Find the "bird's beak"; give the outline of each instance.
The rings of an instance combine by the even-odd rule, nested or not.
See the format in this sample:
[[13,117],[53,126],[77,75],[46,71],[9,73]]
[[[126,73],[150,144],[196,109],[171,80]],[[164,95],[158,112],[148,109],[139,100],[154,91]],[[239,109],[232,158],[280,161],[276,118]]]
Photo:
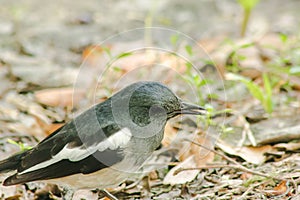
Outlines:
[[181,105],[181,114],[185,114],[198,115],[203,115],[207,114],[207,113],[206,109],[198,105],[188,103],[184,102],[182,102]]

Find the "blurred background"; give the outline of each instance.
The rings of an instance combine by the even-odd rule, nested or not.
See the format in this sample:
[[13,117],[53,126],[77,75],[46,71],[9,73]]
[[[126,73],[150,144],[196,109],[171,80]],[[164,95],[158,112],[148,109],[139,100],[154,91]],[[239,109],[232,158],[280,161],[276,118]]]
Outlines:
[[[134,199],[142,196],[152,198],[193,198],[198,199],[217,196],[226,199],[242,197],[252,199],[260,199],[278,195],[296,196],[300,190],[295,185],[300,182],[299,168],[300,132],[300,36],[300,0],[189,0],[183,1],[175,0],[153,1],[139,0],[111,1],[107,0],[71,1],[29,0],[25,1],[7,0],[0,0],[0,159],[4,158],[20,150],[28,149],[35,144],[91,105],[101,102],[126,85],[139,80],[153,80],[163,82],[182,98],[206,107],[214,119],[183,118],[181,122],[176,119],[167,124],[162,148],[178,149],[175,158],[170,155],[163,159],[159,170],[153,170],[146,182],[138,183],[139,187],[127,188],[116,194],[122,199]],[[254,171],[258,170],[263,174],[272,170],[276,175],[281,174],[281,179],[272,179],[268,176],[258,180],[252,173],[221,169],[198,173],[172,175],[175,167],[202,167],[207,163],[216,161],[228,164],[229,161],[196,145],[186,144],[185,138],[192,139],[231,156],[237,161]],[[2,198],[23,199],[46,199],[61,198],[56,186],[48,186],[44,189],[44,184],[26,184],[22,186],[0,187],[0,194]],[[76,193],[75,198],[97,199],[97,194],[89,191],[82,191]],[[295,180],[293,186],[283,187],[289,183],[283,178]],[[254,182],[251,192],[246,188]],[[285,169],[279,173],[278,168]]]

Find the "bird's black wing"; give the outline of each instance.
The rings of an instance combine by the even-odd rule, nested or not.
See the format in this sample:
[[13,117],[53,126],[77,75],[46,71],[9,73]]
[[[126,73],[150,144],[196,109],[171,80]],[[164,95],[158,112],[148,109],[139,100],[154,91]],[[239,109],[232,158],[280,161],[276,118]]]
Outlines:
[[122,129],[114,123],[111,112],[106,105],[101,104],[96,107],[93,107],[53,133],[32,149],[22,154],[18,164],[15,167],[17,173],[5,180],[4,185],[10,185],[32,181],[39,180],[57,178],[74,174],[79,173],[85,174],[94,172],[108,166],[110,166],[122,160],[123,156],[119,150],[123,148],[129,141],[131,137],[131,132],[127,129]]
[[81,173],[86,174],[91,173],[112,165],[122,160],[123,156],[119,154],[117,150],[106,150],[104,151],[98,151],[95,153],[82,160],[75,162],[65,159],[58,162],[49,166],[23,174],[17,173],[9,177],[5,180],[3,184],[7,186],[11,185],[24,183],[32,181],[41,180],[45,180],[63,177],[70,175]]

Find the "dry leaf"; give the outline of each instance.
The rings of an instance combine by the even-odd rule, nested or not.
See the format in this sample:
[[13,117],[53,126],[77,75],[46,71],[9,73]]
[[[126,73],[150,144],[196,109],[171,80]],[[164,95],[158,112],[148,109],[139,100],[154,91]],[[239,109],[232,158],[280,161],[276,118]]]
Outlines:
[[258,147],[235,147],[231,146],[220,140],[217,143],[218,147],[222,149],[225,152],[231,155],[235,155],[240,157],[247,161],[247,162],[255,164],[262,164],[266,159],[265,153],[276,152],[276,151],[271,145],[267,145]]
[[[269,49],[277,49],[281,50],[284,46],[284,42],[280,39],[280,35],[278,34],[271,33],[267,34],[262,37],[257,41],[257,45],[258,45],[263,48],[266,49],[263,47],[269,47]],[[273,48],[270,48],[271,47]]]
[[[103,54],[104,50],[105,49],[98,45],[92,45],[87,47],[83,50],[82,54],[82,58],[83,60],[91,58],[89,57],[91,56],[99,56]],[[110,49],[111,49],[111,47],[107,48]]]
[[[104,48],[98,45],[93,45],[85,48],[82,53],[82,58],[83,62],[87,62],[88,66],[91,67],[98,67],[99,65],[99,63],[105,62],[107,61],[103,60],[103,55],[105,52]],[[111,50],[111,46],[109,46],[105,47],[109,50]]]
[[77,190],[74,194],[73,198],[71,199],[76,200],[88,199],[91,200],[97,200],[98,198],[98,193],[95,193],[90,190]]
[[7,123],[3,123],[2,125],[8,130],[12,132],[20,133],[25,134],[25,133],[28,134],[33,135],[39,138],[45,136],[44,133],[44,132],[36,121],[37,120],[33,117],[28,115],[22,114],[18,121],[17,122]]
[[34,94],[37,101],[42,104],[49,106],[58,107],[56,106],[67,107],[74,105],[77,105],[80,101],[82,99],[85,97],[85,92],[82,90],[76,90],[74,96],[74,88],[55,88],[53,89],[48,89],[37,91]]
[[[195,160],[196,166],[197,167],[207,166],[206,165],[207,163],[211,163],[214,159],[214,153],[196,144],[187,141],[181,149],[180,148],[179,155],[179,160],[183,161],[184,160],[193,155]],[[193,139],[195,142],[210,149],[214,149],[214,145],[212,142],[214,141],[211,137],[204,133],[202,134],[197,133],[199,134],[195,134],[195,136]]]
[[0,120],[7,121],[16,121],[18,119],[19,115],[19,111],[15,108],[14,108],[10,105],[6,104],[2,104],[1,102],[0,107]]
[[164,147],[166,147],[170,146],[170,145],[174,140],[177,134],[178,130],[173,127],[168,121],[165,127],[164,134],[164,136],[162,142],[161,142]]
[[279,185],[278,185],[273,189],[276,191],[280,194],[282,194],[286,192],[288,188],[287,183],[288,185],[288,182],[284,180],[285,181],[281,181]]
[[66,123],[55,123],[47,124],[37,118],[36,119],[36,120],[40,127],[42,128],[46,135],[48,135],[52,133],[56,130],[63,126]]
[[186,159],[182,162],[176,166],[174,167],[168,172],[163,181],[163,184],[171,184],[169,185],[183,184],[191,181],[194,180],[199,172],[199,170],[189,170],[183,171],[175,175],[174,174],[175,171],[181,168],[192,168],[196,167],[196,163],[194,157],[194,155],[191,155],[190,157]]
[[218,49],[219,48],[221,43],[225,40],[226,36],[224,35],[219,35],[219,36],[212,38],[206,38],[202,39],[199,41],[199,45],[207,52],[210,53]]
[[274,145],[274,147],[279,149],[283,149],[287,151],[295,151],[299,149],[300,149],[300,142],[294,143],[295,142],[291,142],[289,143],[281,143]]
[[237,54],[240,56],[243,56],[247,59],[241,60],[239,60],[239,63],[242,69],[241,74],[241,75],[246,76],[247,76],[251,79],[255,78],[261,75],[262,68],[263,64],[260,55],[260,50],[255,46],[251,46],[251,47],[239,49]]
[[287,194],[289,189],[288,184],[288,182],[286,181],[282,181],[272,190],[264,190],[265,193],[269,196],[274,196],[283,195]]
[[253,177],[253,174],[245,172],[243,172],[240,177],[242,180],[248,180]]
[[46,113],[51,111],[49,111],[45,110],[45,109],[25,96],[19,95],[15,93],[9,93],[6,97],[7,102],[8,102],[14,105],[19,109],[22,111],[25,111],[34,116],[40,119],[46,123],[50,124],[51,120],[47,117]]
[[[17,196],[19,196],[15,194],[19,193],[17,191],[17,186],[8,186],[10,187],[0,185],[0,195],[1,199],[4,198],[8,198]],[[3,178],[2,176],[1,178]]]
[[[192,142],[185,141],[183,146],[180,149],[179,154],[179,158],[182,162],[170,170],[163,180],[164,184],[172,184],[170,185],[179,184],[183,184],[191,181],[196,178],[197,174],[198,174],[199,170],[189,170],[183,171],[175,175],[174,174],[175,171],[180,168],[195,168],[199,167],[204,166],[208,163],[212,162],[214,158],[214,153],[196,144],[190,143]],[[213,148],[212,138],[205,134],[195,134],[194,138],[192,138],[192,140],[210,149],[214,149]]]
[[152,171],[148,174],[150,180],[157,180],[159,178],[158,173],[154,170]]
[[78,69],[73,68],[69,67],[65,67],[63,68],[52,63],[50,63],[42,65],[41,66],[40,63],[35,66],[30,65],[28,66],[21,65],[17,66],[12,66],[12,74],[17,77],[18,77],[26,82],[31,83],[45,87],[60,87],[68,85],[72,85],[77,78],[78,76]]

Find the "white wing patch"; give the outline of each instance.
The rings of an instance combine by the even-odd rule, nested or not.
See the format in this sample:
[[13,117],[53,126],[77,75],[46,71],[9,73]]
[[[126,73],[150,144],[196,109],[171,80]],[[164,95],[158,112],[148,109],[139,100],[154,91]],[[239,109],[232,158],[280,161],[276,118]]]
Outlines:
[[128,128],[124,128],[109,137],[97,144],[98,145],[91,146],[87,148],[82,148],[82,146],[74,148],[68,148],[69,143],[64,146],[64,148],[49,160],[39,163],[27,169],[20,173],[18,174],[23,174],[40,169],[44,168],[58,162],[62,160],[67,159],[73,162],[79,161],[89,156],[97,151],[103,151],[107,149],[114,150],[118,148],[122,148],[126,146],[132,136],[132,134]]

